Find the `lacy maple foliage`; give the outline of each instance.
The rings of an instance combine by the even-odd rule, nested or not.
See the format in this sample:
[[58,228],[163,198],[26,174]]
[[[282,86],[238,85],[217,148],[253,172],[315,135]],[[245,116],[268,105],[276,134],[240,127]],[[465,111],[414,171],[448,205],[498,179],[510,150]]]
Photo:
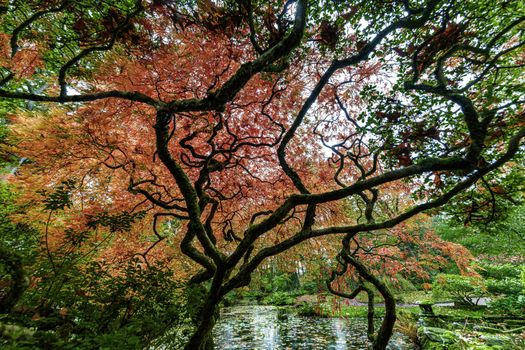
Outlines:
[[[15,180],[27,190],[25,200],[43,199],[38,192],[72,178],[76,183],[73,193],[73,213],[66,215],[50,228],[51,248],[62,246],[65,231],[84,232],[89,226],[91,218],[101,213],[111,214],[147,211],[141,225],[133,226],[132,233],[115,241],[104,257],[112,256],[127,259],[135,254],[148,251],[153,217],[162,214],[156,225],[175,219],[186,219],[182,195],[168,170],[156,157],[155,125],[155,110],[149,106],[118,99],[107,99],[88,103],[77,108],[55,108],[34,113],[20,113],[12,118],[17,155],[36,161],[20,170]],[[304,90],[309,81],[308,76],[322,68],[322,60],[312,65],[295,64],[286,74],[268,73],[253,77],[223,112],[197,112],[181,113],[172,128],[170,151],[178,159],[192,182],[200,183],[207,196],[218,205],[210,224],[219,235],[223,248],[239,239],[238,233],[258,216],[275,210],[294,190],[292,183],[280,168],[276,150],[284,132],[290,126],[291,116],[298,111],[305,99]],[[99,89],[133,90],[161,100],[201,98],[216,86],[223,85],[239,67],[239,62],[251,59],[253,55],[247,42],[240,42],[223,34],[193,29],[171,33],[174,45],[167,45],[142,57],[112,54],[111,63],[101,66],[96,76],[85,82]],[[291,163],[304,179],[308,187],[329,190],[334,187],[332,179],[338,168],[326,157],[319,140],[308,138],[321,127],[328,140],[331,134],[343,135],[353,126],[348,120],[335,124],[337,116],[330,121],[320,116],[334,114],[337,108],[334,97],[338,93],[358,101],[358,90],[380,67],[375,63],[355,69],[343,71],[339,80],[355,79],[360,83],[336,83],[323,93],[316,117],[305,127],[303,141],[292,144],[288,152]],[[271,234],[263,236],[258,245],[276,244],[300,229],[304,210],[298,209]],[[319,206],[318,219],[324,223],[349,221],[340,203]],[[164,244],[162,249],[154,249],[150,255],[165,258],[175,253]],[[170,239],[170,246],[177,246],[183,233],[179,232]],[[352,177],[353,171],[348,168],[339,176]],[[214,169],[203,174],[204,165]],[[43,213],[39,220],[45,222]]]

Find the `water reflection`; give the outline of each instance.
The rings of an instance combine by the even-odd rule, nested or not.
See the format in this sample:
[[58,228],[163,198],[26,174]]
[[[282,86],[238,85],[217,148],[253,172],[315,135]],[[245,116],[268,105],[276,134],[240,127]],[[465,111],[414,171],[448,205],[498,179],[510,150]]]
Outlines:
[[[317,317],[301,317],[271,306],[236,306],[222,310],[220,320],[214,330],[214,337],[217,350],[324,350],[360,350],[367,349],[369,345],[366,334],[366,323],[364,319],[321,318]],[[414,349],[406,339],[396,333],[387,349],[396,350]]]
[[346,343],[346,337],[345,326],[343,320],[338,318],[334,318],[336,319],[333,319],[333,327],[336,338],[335,350],[344,350],[347,348]]

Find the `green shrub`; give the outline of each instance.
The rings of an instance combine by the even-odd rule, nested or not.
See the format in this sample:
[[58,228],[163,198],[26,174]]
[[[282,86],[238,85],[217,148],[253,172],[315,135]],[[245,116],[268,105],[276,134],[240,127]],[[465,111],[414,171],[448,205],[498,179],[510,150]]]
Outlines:
[[286,292],[282,292],[278,291],[280,292],[275,292],[268,295],[263,299],[263,303],[271,305],[280,306],[293,305],[295,301],[295,297],[292,295]]
[[436,278],[433,284],[433,297],[436,298],[444,298],[442,297],[450,298],[457,303],[467,305],[476,305],[476,299],[481,296],[486,295],[486,287],[483,279],[475,277],[457,275],[447,274],[439,274]]
[[319,309],[314,304],[306,302],[302,302],[297,306],[296,311],[297,309],[297,314],[301,316],[319,316]]
[[489,307],[494,310],[507,314],[522,315],[525,313],[525,295],[511,295],[499,298],[498,298],[490,302]]
[[513,278],[507,278],[498,280],[494,279],[487,279],[486,282],[487,290],[490,294],[501,295],[518,295],[522,293],[523,288],[522,283],[519,279]]
[[[494,310],[508,314],[521,315],[525,312],[525,267],[521,267],[521,280],[517,278],[508,278],[501,280],[489,280],[487,285],[490,292],[494,294],[504,295],[502,297],[496,298],[490,302],[489,307]],[[514,272],[514,276],[520,276]]]
[[317,281],[306,281],[301,284],[302,294],[314,294],[318,292],[319,290],[319,282]]
[[[95,262],[87,264],[80,269],[74,264],[52,275],[49,270],[43,270],[38,284],[27,290],[17,306],[19,311],[5,316],[1,322],[34,331],[32,335],[23,339],[15,338],[4,333],[0,334],[0,347],[5,348],[30,349],[143,349],[156,343],[161,337],[166,338],[166,331],[173,327],[190,327],[186,300],[169,270],[160,265],[145,268],[138,259],[127,262],[110,272],[107,267]],[[165,341],[176,342],[182,339],[166,339]]]
[[262,300],[264,295],[261,291],[253,290],[249,290],[247,291],[243,291],[242,294],[241,293],[243,299],[253,300],[256,301],[260,301]]
[[480,275],[487,279],[491,278],[492,279],[499,280],[508,278],[519,279],[523,267],[510,264],[494,264],[485,262],[480,264]]

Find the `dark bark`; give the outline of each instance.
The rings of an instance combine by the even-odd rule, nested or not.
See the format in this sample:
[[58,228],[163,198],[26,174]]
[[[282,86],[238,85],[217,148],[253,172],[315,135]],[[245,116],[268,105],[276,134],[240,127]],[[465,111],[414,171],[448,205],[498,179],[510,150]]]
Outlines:
[[367,294],[367,301],[368,299],[367,306],[367,336],[370,341],[373,342],[375,341],[375,327],[374,323],[375,309],[375,297],[372,289],[367,287],[363,283],[363,289]]
[[201,319],[198,326],[185,346],[184,350],[213,350],[214,345],[213,344],[212,331],[217,319],[219,300],[207,300],[201,314]]
[[[372,284],[381,294],[384,299],[385,305],[385,314],[380,328],[375,336],[374,336],[372,348],[374,350],[385,350],[392,335],[396,319],[396,306],[394,296],[385,284],[372,274],[369,271],[363,264],[352,256],[347,254],[341,254],[344,261],[353,266],[357,271],[360,277],[361,277],[366,281]],[[373,293],[368,293],[369,297]],[[369,307],[370,309],[370,302]]]
[[[395,302],[393,295],[385,284],[369,272],[365,266],[353,256],[347,253],[347,246],[348,240],[345,239],[343,249],[337,257],[337,261],[342,268],[341,270],[333,270],[326,284],[328,289],[333,294],[348,299],[354,299],[361,292],[366,292],[368,297],[367,330],[368,339],[372,342],[372,350],[384,350],[388,344],[390,338],[391,338],[396,319]],[[342,276],[347,270],[349,265],[355,268],[361,280],[358,286],[350,293],[345,293],[334,289],[331,285],[337,276]],[[384,299],[385,305],[385,315],[380,328],[376,335],[374,322],[375,310],[375,299],[373,289],[367,283],[373,285],[381,294]]]
[[219,305],[225,293],[222,292],[222,285],[226,274],[224,269],[218,269],[213,277],[212,282],[202,301],[202,308],[200,308],[199,313],[195,319],[197,326],[184,349],[187,350],[213,350],[213,346],[212,331],[218,317]]

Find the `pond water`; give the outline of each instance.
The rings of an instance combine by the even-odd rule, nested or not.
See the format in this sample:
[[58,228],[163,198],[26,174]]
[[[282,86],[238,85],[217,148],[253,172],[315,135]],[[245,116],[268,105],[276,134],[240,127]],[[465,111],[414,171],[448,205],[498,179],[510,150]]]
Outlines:
[[[366,334],[366,320],[357,318],[346,319],[338,318],[303,317],[286,310],[271,306],[237,306],[222,309],[219,321],[214,329],[215,350],[222,350],[355,350],[367,349],[369,345]],[[403,350],[414,349],[413,345],[409,343],[408,339],[397,332],[391,340],[388,349],[393,350]]]

